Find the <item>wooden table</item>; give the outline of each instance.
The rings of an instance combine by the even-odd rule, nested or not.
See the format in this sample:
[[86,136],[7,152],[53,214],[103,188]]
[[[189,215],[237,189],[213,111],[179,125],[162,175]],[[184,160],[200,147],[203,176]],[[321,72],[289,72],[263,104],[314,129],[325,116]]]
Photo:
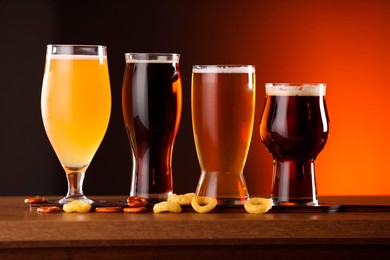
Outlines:
[[[113,259],[147,259],[151,258],[190,259],[208,258],[213,259],[258,259],[263,256],[267,259],[289,259],[313,257],[339,259],[347,257],[354,259],[390,259],[390,208],[381,208],[381,212],[348,212],[326,213],[317,212],[307,213],[269,213],[261,215],[248,214],[242,209],[224,209],[206,214],[198,214],[189,209],[181,214],[166,213],[157,215],[151,212],[135,214],[123,213],[58,213],[44,214],[30,211],[29,206],[23,203],[23,197],[0,197],[0,259],[31,259],[40,258],[71,259],[96,257],[100,259],[108,258]],[[321,198],[321,201],[344,204],[373,204],[390,205],[390,197],[343,197],[335,198]]]

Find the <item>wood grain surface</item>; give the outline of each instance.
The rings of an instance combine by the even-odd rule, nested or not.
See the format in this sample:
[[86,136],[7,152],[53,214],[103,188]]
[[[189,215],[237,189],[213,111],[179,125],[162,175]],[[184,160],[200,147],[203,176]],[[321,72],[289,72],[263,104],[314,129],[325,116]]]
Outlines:
[[[65,213],[61,212],[46,214],[36,212],[23,202],[23,197],[0,197],[0,259],[40,258],[71,259],[95,257],[99,258],[130,259],[167,258],[172,259],[193,258],[191,259],[223,257],[228,260],[243,257],[257,260],[260,254],[273,259],[283,258],[287,256],[291,259],[317,255],[337,257],[355,256],[359,258],[384,259],[390,256],[390,207],[390,197],[384,197],[322,198],[322,201],[341,205],[386,206],[388,211],[340,212],[334,213],[312,212],[267,213],[260,215],[247,214],[243,208],[222,209],[206,214],[200,214],[188,209],[179,214],[169,213],[153,214],[150,208],[147,213]],[[111,197],[108,200],[119,200],[123,198]]]

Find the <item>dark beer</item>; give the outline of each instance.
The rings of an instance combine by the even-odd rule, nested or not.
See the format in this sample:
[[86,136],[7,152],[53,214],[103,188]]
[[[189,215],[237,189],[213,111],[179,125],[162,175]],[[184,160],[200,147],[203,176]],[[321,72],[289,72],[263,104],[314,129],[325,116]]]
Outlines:
[[126,65],[122,89],[122,104],[124,120],[133,156],[133,169],[130,195],[138,195],[153,200],[164,200],[173,190],[171,161],[174,142],[178,129],[181,115],[182,103],[182,89],[179,68],[179,55],[157,55],[155,59],[146,54],[126,54]]
[[326,105],[324,98],[325,92],[325,85],[315,85],[281,86],[268,84],[266,88],[266,98],[261,121],[260,132],[262,141],[273,156],[274,162],[274,174],[271,194],[276,204],[286,203],[311,204],[315,205],[318,203],[317,199],[314,169],[314,162],[318,154],[324,147],[328,137],[328,117]]

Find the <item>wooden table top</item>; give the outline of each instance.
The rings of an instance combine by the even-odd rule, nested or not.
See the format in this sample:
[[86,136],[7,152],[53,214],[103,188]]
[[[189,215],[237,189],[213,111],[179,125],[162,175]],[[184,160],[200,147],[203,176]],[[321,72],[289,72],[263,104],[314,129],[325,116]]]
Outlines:
[[[366,208],[362,211],[356,211],[351,206],[352,212],[346,212],[326,213],[322,212],[288,213],[268,213],[260,215],[247,214],[243,208],[233,209],[222,209],[205,214],[199,214],[189,209],[179,214],[169,213],[153,214],[150,208],[148,212],[135,214],[127,213],[56,213],[44,214],[33,211],[23,201],[24,197],[0,197],[0,255],[18,249],[35,249],[56,250],[60,248],[64,253],[65,248],[93,248],[94,250],[108,248],[128,248],[167,247],[178,246],[182,249],[193,246],[209,247],[254,246],[323,245],[368,245],[390,248],[390,197],[324,197],[320,201],[346,205],[380,205],[379,212],[373,208]],[[127,198],[111,197],[106,197],[111,200]],[[137,255],[132,250],[133,256]]]

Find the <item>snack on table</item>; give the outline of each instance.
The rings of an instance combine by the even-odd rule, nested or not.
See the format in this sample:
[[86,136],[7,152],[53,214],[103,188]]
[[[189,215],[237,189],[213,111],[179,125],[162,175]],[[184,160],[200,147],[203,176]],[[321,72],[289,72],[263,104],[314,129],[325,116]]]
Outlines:
[[39,203],[47,202],[47,198],[39,196],[34,197],[26,198],[24,201],[24,203],[32,204]]
[[67,213],[77,212],[80,213],[85,213],[89,212],[91,208],[91,204],[89,204],[89,203],[77,200],[70,202],[63,205],[63,211]]
[[41,206],[37,208],[37,212],[42,213],[51,213],[58,212],[60,209],[60,207],[56,206]]
[[122,212],[122,207],[118,206],[107,206],[105,207],[97,207],[95,208],[95,212],[100,213],[113,213]]
[[169,212],[176,213],[180,213],[182,210],[181,206],[177,203],[172,201],[162,201],[164,202],[160,202],[154,205],[153,210],[153,212],[159,214],[157,213]]
[[260,198],[251,198],[245,202],[244,207],[247,212],[253,214],[260,214],[265,213],[271,209],[272,207],[272,199]]
[[193,196],[191,201],[191,205],[194,210],[199,213],[205,213],[209,212],[215,208],[217,204],[217,199],[212,197],[200,196]]
[[129,206],[130,207],[141,207],[145,206],[148,202],[148,200],[142,197],[136,196],[131,196],[127,198],[127,203]]
[[187,193],[185,194],[179,195],[175,194],[171,194],[168,198],[168,201],[172,201],[178,203],[180,205],[191,205],[192,196],[193,198],[195,195],[195,193]]
[[124,213],[137,213],[144,212],[148,209],[144,206],[140,207],[124,207],[123,210]]

